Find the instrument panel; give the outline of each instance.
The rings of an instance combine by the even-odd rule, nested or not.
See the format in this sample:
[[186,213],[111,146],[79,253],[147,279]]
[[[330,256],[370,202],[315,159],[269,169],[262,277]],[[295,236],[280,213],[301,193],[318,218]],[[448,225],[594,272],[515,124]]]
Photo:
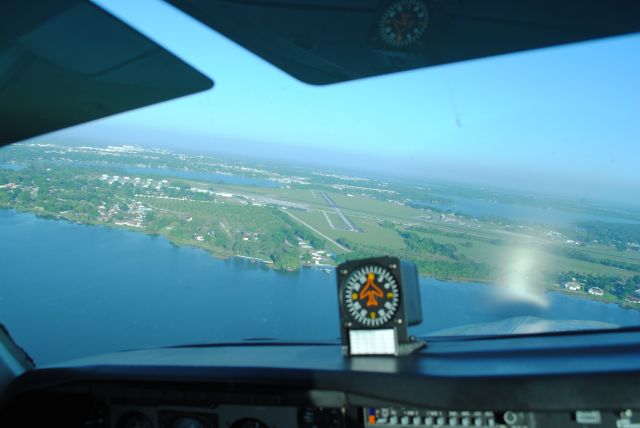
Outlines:
[[602,427],[635,428],[640,427],[640,412],[627,409],[618,411],[581,410],[576,411],[540,412],[473,410],[444,410],[403,407],[324,408],[312,407],[222,405],[206,408],[198,408],[174,406],[146,407],[123,405],[115,405],[111,407],[109,422],[102,426],[117,428],[278,428],[290,427],[311,428],[337,428],[360,427],[366,428],[447,427],[507,428],[562,427]]
[[478,427],[597,427],[640,428],[638,386],[640,382],[640,333],[623,331],[618,333],[588,333],[565,335],[456,340],[452,339],[431,340],[428,346],[405,357],[383,356],[345,357],[340,343],[286,344],[237,344],[133,350],[82,360],[72,365],[42,367],[25,373],[13,382],[0,409],[0,426],[58,426],[92,428],[194,428],[289,427],[376,428],[473,426]]
[[110,412],[110,423],[106,425],[115,428],[207,428],[279,428],[290,427],[313,428],[345,428],[345,408],[338,408],[293,407],[281,406],[259,406],[225,405],[196,409],[189,407],[172,406],[162,407],[119,405],[112,405]]
[[510,428],[565,427],[601,427],[634,428],[640,427],[640,412],[628,409],[617,411],[584,410],[547,412],[498,411],[476,410],[447,410],[425,409],[406,407],[369,407],[363,409],[364,428],[382,427],[386,428],[419,427],[476,427],[483,428],[487,427]]
[[[364,409],[365,427],[382,426],[388,427],[401,426],[437,426],[441,427],[458,426],[491,427],[500,426],[501,419],[497,417],[496,412],[490,411],[444,411],[424,409],[384,407],[380,408],[371,407]],[[504,413],[508,415],[508,419],[515,423],[520,422],[526,422],[523,413],[509,412]]]
[[[627,408],[602,410],[595,409],[534,411],[528,410],[449,409],[421,407],[393,404],[361,396],[348,396],[336,391],[309,390],[299,389],[286,394],[282,389],[264,389],[258,394],[234,388],[226,392],[207,388],[191,388],[187,385],[166,386],[160,389],[109,383],[101,384],[68,385],[60,389],[34,392],[13,403],[10,410],[0,420],[0,426],[59,426],[93,428],[282,428],[290,427],[311,428],[390,428],[425,427],[530,428],[551,427],[558,428],[599,427],[640,428],[640,410]],[[222,394],[227,398],[221,402]]]

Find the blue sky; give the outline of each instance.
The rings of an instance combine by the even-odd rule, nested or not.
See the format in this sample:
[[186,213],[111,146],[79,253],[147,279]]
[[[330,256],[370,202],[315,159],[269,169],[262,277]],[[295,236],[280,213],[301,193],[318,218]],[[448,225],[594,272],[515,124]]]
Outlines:
[[303,84],[167,4],[154,0],[99,0],[100,5],[166,47],[215,81],[215,87],[210,91],[108,118],[58,133],[65,138],[92,139],[121,143],[179,147],[176,142],[192,149],[246,154],[296,161],[313,159],[340,168],[425,177],[550,192],[564,192],[579,197],[627,199],[640,197],[640,54],[640,36],[636,35],[486,59],[320,87]]

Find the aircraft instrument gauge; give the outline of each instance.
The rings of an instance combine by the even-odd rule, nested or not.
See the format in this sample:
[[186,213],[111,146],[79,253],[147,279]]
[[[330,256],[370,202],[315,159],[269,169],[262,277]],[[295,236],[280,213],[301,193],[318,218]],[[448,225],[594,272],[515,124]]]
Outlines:
[[417,269],[415,264],[392,257],[381,257],[349,261],[338,266],[337,271],[338,290],[340,309],[342,339],[345,350],[349,355],[384,354],[404,355],[424,345],[413,340],[408,336],[407,326],[420,323],[422,319]]
[[386,267],[378,265],[365,265],[352,272],[345,281],[343,292],[343,302],[348,316],[358,325],[366,327],[376,327],[381,326],[391,321],[398,309],[400,294],[397,282],[394,276]]

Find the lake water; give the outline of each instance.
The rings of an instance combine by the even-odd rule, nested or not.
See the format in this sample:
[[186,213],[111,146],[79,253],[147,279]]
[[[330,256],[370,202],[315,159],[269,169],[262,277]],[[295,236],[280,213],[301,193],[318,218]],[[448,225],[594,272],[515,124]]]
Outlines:
[[259,178],[248,177],[237,175],[219,174],[193,171],[173,170],[174,169],[161,168],[125,167],[125,171],[129,174],[137,174],[156,175],[164,177],[170,177],[204,181],[216,183],[222,183],[232,185],[237,185],[263,187],[267,187],[274,188],[279,187],[279,184],[265,179]]
[[[165,239],[122,230],[38,218],[32,215],[0,209],[0,320],[39,365],[102,352],[162,345],[230,341],[246,338],[276,338],[285,340],[334,339],[339,336],[337,294],[334,276],[315,269],[303,269],[296,273],[275,271],[240,259],[218,260],[201,250],[174,246]],[[618,306],[574,298],[560,293],[545,293],[548,307],[500,297],[493,286],[478,284],[455,284],[422,277],[421,283],[424,323],[412,329],[414,334],[425,334],[449,327],[499,320],[513,316],[526,315],[558,319],[596,320],[622,325],[640,325],[640,311],[623,309]]]
[[[137,167],[112,163],[103,162],[83,161],[56,160],[52,163],[60,165],[71,165],[75,166],[82,165],[90,167],[105,168],[121,168],[128,174],[154,175],[164,178],[170,177],[204,181],[215,183],[222,183],[230,185],[236,185],[262,187],[275,188],[280,187],[278,183],[261,178],[249,177],[238,175],[209,173],[203,172],[179,170],[164,168]],[[24,168],[24,165],[12,163],[0,163],[0,168],[4,168],[18,170]]]

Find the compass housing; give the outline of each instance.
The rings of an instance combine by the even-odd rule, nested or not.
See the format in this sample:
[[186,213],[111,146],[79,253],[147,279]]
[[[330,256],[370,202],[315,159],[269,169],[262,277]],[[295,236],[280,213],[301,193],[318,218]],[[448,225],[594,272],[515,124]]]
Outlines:
[[348,355],[363,354],[393,354],[400,355],[407,346],[411,347],[414,342],[408,334],[408,326],[419,324],[422,320],[421,304],[417,269],[414,263],[394,257],[385,256],[349,261],[342,264],[337,267],[337,281],[339,301],[342,343]]
[[430,11],[425,2],[421,0],[397,0],[390,3],[385,7],[380,9],[380,15],[378,20],[377,37],[385,47],[396,50],[418,48],[422,45],[429,23],[429,19]]

